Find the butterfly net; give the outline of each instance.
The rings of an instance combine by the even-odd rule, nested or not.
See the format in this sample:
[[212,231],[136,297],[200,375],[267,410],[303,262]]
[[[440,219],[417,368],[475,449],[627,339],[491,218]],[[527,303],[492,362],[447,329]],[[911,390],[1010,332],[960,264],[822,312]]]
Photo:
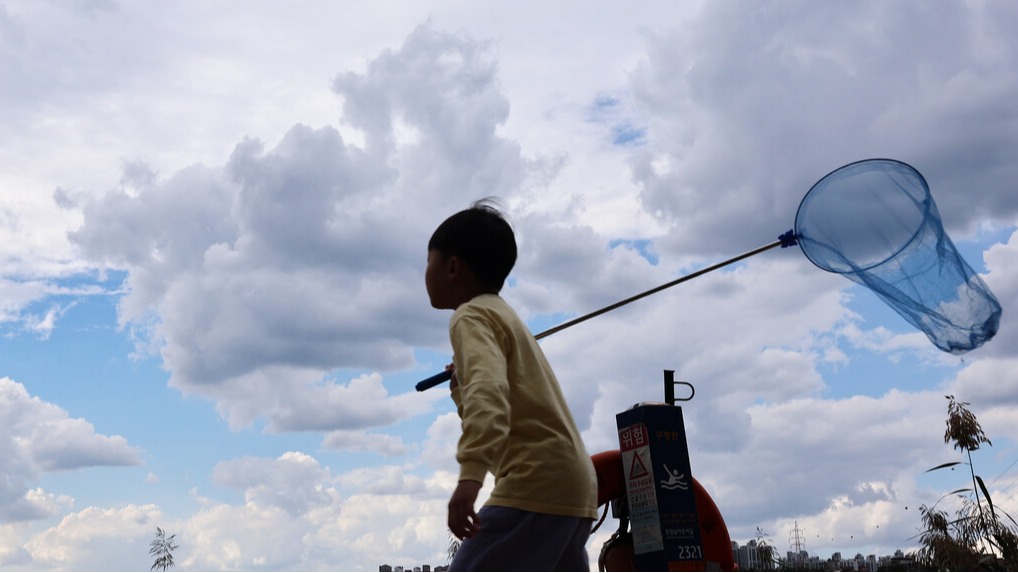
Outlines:
[[937,347],[945,351],[958,354],[977,348],[996,334],[1002,307],[987,286],[960,255],[943,228],[939,214],[924,178],[911,166],[894,160],[878,159],[852,163],[832,172],[816,183],[802,200],[795,219],[795,236],[805,255],[820,268],[843,275],[873,291],[910,323],[924,332]]

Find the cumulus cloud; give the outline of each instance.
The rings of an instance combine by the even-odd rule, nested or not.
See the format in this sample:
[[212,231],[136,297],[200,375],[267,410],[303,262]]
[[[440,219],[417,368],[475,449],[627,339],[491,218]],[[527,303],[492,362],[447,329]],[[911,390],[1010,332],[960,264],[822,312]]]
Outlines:
[[[244,458],[221,463],[215,470],[215,480],[222,485],[243,491],[245,503],[234,505],[206,500],[204,508],[180,526],[179,538],[182,548],[178,559],[182,567],[206,570],[237,569],[303,570],[370,569],[384,563],[445,564],[444,549],[447,543],[444,524],[445,499],[455,484],[455,476],[441,473],[429,478],[420,478],[399,467],[364,468],[334,475],[314,458],[301,452],[290,452],[276,458]],[[348,496],[341,495],[341,491],[356,492]]]
[[338,497],[333,490],[322,487],[331,480],[327,471],[320,467],[317,461],[309,456],[298,452],[287,452],[275,460],[269,461],[256,458],[247,458],[219,463],[213,471],[213,479],[217,484],[244,491],[246,501],[265,507],[278,507],[292,516],[306,513],[311,507],[331,504]]
[[[428,307],[421,279],[427,235],[444,216],[488,194],[509,194],[527,177],[528,167],[517,145],[495,134],[508,112],[508,102],[496,87],[494,62],[485,43],[422,26],[412,33],[399,50],[383,52],[362,73],[348,72],[337,76],[334,89],[343,98],[344,120],[364,141],[363,146],[350,144],[337,128],[295,125],[272,150],[253,138],[240,142],[225,165],[213,169],[197,165],[161,180],[135,164],[126,169],[121,186],[83,204],[84,224],[69,237],[93,261],[129,272],[119,316],[138,335],[141,348],[158,348],[176,388],[212,397],[231,420],[243,425],[292,395],[340,394],[359,386],[353,381],[347,390],[322,379],[334,368],[405,369],[414,366],[413,346],[436,346],[445,340],[442,317]],[[303,412],[316,404],[310,399],[301,407],[273,419],[274,428],[298,429],[310,416],[314,429],[348,429],[369,425],[365,419]],[[386,410],[415,413],[394,400]],[[415,137],[398,137],[409,128]]]
[[31,562],[31,555],[23,546],[22,541],[28,524],[22,523],[5,523],[0,525],[0,566],[15,568],[27,568]]
[[[677,379],[690,381],[697,387],[695,416],[705,408],[704,420],[712,420],[708,434],[720,436],[736,430],[742,424],[716,416],[722,412],[734,415],[759,399],[781,401],[822,390],[824,383],[815,366],[824,348],[813,338],[814,333],[835,331],[853,320],[851,314],[839,304],[840,294],[831,288],[831,276],[809,270],[793,259],[780,259],[766,260],[732,271],[706,276],[635,303],[629,308],[605,315],[547,339],[542,345],[557,369],[566,392],[581,417],[592,410],[621,411],[639,400],[653,400],[662,398],[662,369],[676,370]],[[590,421],[592,432],[601,433],[607,443],[617,440],[613,431],[604,434],[604,415]]]
[[67,497],[48,493],[30,486],[45,472],[64,471],[96,466],[129,466],[141,464],[140,452],[122,437],[97,434],[93,425],[82,419],[69,418],[66,411],[29,394],[23,385],[6,377],[0,379],[0,424],[6,429],[4,437],[0,442],[0,474],[5,478],[0,481],[0,521],[6,522],[30,520],[53,515],[71,502]]
[[426,466],[453,474],[458,476],[458,466],[455,460],[455,453],[461,430],[459,416],[451,412],[440,415],[434,419],[426,433],[427,438],[424,442],[419,459]]
[[1014,18],[1014,6],[990,5],[976,9],[958,5],[933,13],[920,3],[868,4],[861,6],[818,6],[800,2],[751,7],[724,2],[705,4],[694,26],[654,36],[646,59],[634,73],[632,88],[648,120],[652,143],[633,162],[633,177],[642,185],[645,207],[670,224],[670,238],[661,249],[725,252],[775,236],[791,226],[797,204],[813,182],[842,164],[870,157],[894,157],[912,164],[927,176],[950,229],[965,229],[984,216],[1011,225],[1018,210],[1009,182],[1015,180],[1014,166],[996,159],[1011,143],[1006,133],[1018,114],[1009,94],[1018,84],[1018,75],[1004,55],[1018,53],[1018,42],[999,25]]
[[[130,504],[122,507],[112,508],[89,507],[64,516],[58,524],[28,538],[23,545],[25,552],[30,555],[33,568],[58,570],[71,569],[135,570],[148,563],[148,547],[157,527],[163,522],[164,516],[157,506],[152,504],[138,505]],[[172,531],[172,527],[163,527]]]

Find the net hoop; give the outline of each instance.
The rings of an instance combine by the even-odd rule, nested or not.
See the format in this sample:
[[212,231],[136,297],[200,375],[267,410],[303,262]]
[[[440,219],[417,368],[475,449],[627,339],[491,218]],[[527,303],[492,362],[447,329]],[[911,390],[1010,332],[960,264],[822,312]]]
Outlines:
[[[857,161],[844,165],[832,171],[817,181],[802,198],[796,213],[794,227],[796,238],[803,253],[811,263],[825,271],[841,274],[867,271],[886,263],[899,255],[915,242],[922,232],[923,225],[931,221],[931,214],[940,217],[935,213],[931,213],[931,209],[936,209],[927,182],[920,172],[910,165],[899,160],[884,158],[871,158]],[[866,171],[882,171],[887,166],[894,167],[896,172],[904,175],[918,183],[918,187],[923,191],[921,201],[915,201],[922,217],[912,234],[887,256],[864,265],[849,264],[842,268],[833,267],[810,250],[811,246],[817,244],[808,234],[802,231],[802,222],[808,215],[809,206],[814,194],[827,188],[828,184],[837,179],[860,174]],[[903,194],[909,195],[907,190],[902,189]]]

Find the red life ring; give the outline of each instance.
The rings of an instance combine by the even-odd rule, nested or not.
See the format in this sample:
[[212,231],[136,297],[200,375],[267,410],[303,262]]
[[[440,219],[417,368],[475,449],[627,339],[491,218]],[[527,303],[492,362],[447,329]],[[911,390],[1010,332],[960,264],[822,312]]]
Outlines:
[[[694,495],[699,523],[704,555],[709,571],[715,567],[722,571],[733,571],[737,570],[728,529],[716,504],[699,482],[693,477]],[[598,507],[615,499],[626,496],[624,470],[620,450],[612,450],[599,453],[592,456],[598,483]],[[602,552],[602,566],[608,565],[601,570],[611,571],[633,570],[632,541],[631,537]]]

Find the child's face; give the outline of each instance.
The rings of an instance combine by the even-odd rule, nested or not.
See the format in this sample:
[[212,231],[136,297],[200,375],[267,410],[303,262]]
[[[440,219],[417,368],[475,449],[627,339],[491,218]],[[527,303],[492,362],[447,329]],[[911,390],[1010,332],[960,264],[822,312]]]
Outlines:
[[453,301],[453,290],[448,266],[449,258],[445,256],[439,251],[433,249],[428,252],[427,265],[425,275],[425,284],[431,304],[435,309],[454,309],[456,305]]

